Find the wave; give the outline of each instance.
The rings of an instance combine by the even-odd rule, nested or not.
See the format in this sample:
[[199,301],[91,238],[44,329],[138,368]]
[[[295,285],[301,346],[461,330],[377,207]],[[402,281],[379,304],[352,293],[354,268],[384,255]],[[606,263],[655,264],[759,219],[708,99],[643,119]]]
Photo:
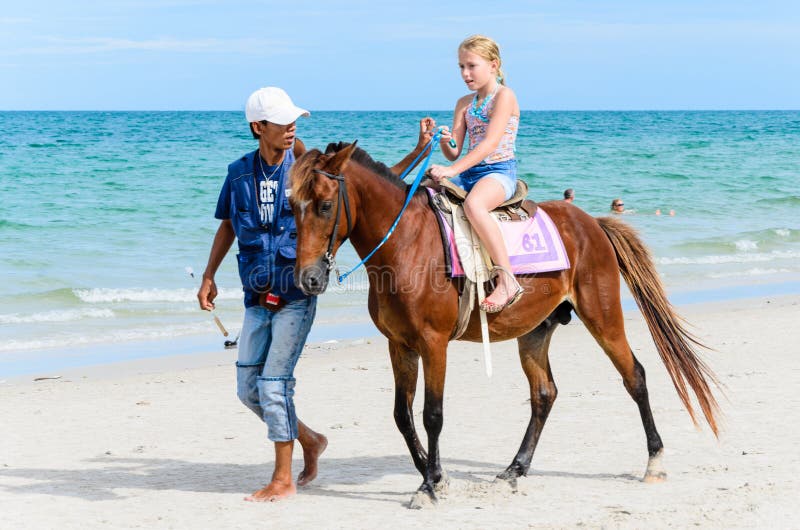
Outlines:
[[[62,288],[32,293],[27,292],[5,295],[4,302],[13,304],[35,302],[51,306],[59,304],[73,307],[80,304],[149,303],[189,303],[194,307],[197,302],[195,288],[166,289],[156,288],[112,288],[99,287],[95,288]],[[336,284],[333,274],[327,292],[336,295],[360,294],[368,291],[369,285],[366,277],[359,274],[360,270],[342,284]],[[241,288],[220,288],[216,300],[242,300],[243,294]],[[87,308],[80,318],[84,318],[103,315],[92,315]],[[79,314],[75,314],[62,320],[70,320]]]
[[761,276],[779,274],[790,273],[790,269],[779,268],[781,269],[769,268],[766,269],[758,267],[741,271],[737,271],[721,273],[710,273],[706,276],[710,278],[717,279],[741,277],[746,277]]
[[708,147],[712,145],[711,141],[705,140],[696,140],[692,141],[683,141],[676,143],[677,147],[688,149],[696,149]]
[[800,251],[773,251],[771,252],[747,253],[716,255],[710,255],[694,257],[664,257],[654,258],[657,264],[665,265],[686,264],[699,264],[704,265],[713,264],[736,263],[766,262],[784,259],[796,259],[800,258]]
[[33,225],[12,221],[4,219],[0,219],[0,228],[18,229],[22,229],[37,228]]
[[747,251],[756,250],[758,247],[758,243],[755,241],[744,239],[740,240],[734,241],[734,245],[738,251]]
[[196,323],[192,324],[169,326],[156,329],[152,328],[135,328],[116,330],[109,330],[101,334],[73,333],[66,333],[51,337],[26,340],[6,340],[0,343],[0,352],[9,352],[56,348],[60,349],[97,344],[165,339],[190,335],[207,334],[210,330],[208,323]]
[[[120,302],[195,302],[197,291],[193,289],[160,289],[156,288],[148,289],[126,288],[89,288],[87,289],[72,289],[72,293],[83,302],[92,304]],[[219,289],[217,300],[224,300],[241,299],[243,295],[241,289]]]
[[800,206],[800,196],[784,195],[784,196],[769,198],[763,198],[755,200],[755,204],[759,206],[765,207],[772,206]]
[[800,243],[800,230],[792,228],[779,227],[745,232],[741,232],[733,238],[729,236],[723,237],[715,237],[676,244],[673,248],[683,251],[703,251],[708,253],[733,251],[746,252],[758,250],[780,250],[774,247],[784,248],[787,243]]
[[678,173],[673,173],[665,172],[663,173],[656,173],[655,176],[660,179],[672,180],[687,181],[692,180],[690,176],[684,174]]
[[30,323],[53,322],[65,322],[79,320],[89,318],[95,319],[100,318],[112,318],[116,315],[109,309],[86,308],[82,309],[52,310],[44,312],[28,314],[18,314],[20,313],[0,315],[0,324],[13,324]]

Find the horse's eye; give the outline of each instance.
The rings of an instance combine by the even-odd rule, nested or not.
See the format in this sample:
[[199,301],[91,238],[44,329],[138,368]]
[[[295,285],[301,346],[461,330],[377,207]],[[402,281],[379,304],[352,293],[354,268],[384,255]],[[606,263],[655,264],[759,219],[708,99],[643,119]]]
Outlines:
[[330,214],[332,207],[332,201],[323,201],[320,205],[319,210],[320,214]]

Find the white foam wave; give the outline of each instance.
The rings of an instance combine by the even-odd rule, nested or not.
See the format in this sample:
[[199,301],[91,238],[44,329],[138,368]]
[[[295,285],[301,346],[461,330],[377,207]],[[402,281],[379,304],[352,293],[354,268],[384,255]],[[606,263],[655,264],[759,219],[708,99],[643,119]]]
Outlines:
[[102,318],[113,318],[115,315],[113,311],[109,309],[89,308],[84,309],[56,310],[30,314],[22,314],[16,313],[12,314],[0,315],[0,324],[17,324],[47,322],[65,322],[91,318],[97,319]]
[[800,252],[794,251],[773,251],[768,253],[748,253],[691,257],[664,257],[656,258],[656,263],[663,265],[686,264],[715,265],[713,264],[736,263],[766,262],[784,259],[795,259],[800,258]]
[[759,268],[754,268],[742,271],[737,271],[721,273],[709,273],[707,277],[716,279],[738,277],[743,277],[760,276],[787,273],[792,272],[788,269],[780,268],[781,269],[769,268]]
[[104,343],[113,343],[133,341],[142,341],[172,338],[179,336],[195,335],[209,332],[211,327],[206,323],[196,323],[192,324],[171,326],[156,329],[152,328],[134,328],[113,330],[100,334],[63,333],[52,337],[23,340],[12,339],[0,343],[0,352],[26,351],[30,350],[54,348],[60,349]]
[[790,230],[786,229],[776,229],[775,232],[778,236],[784,237],[788,237],[790,234]]
[[733,242],[737,250],[746,252],[754,250],[757,250],[759,244],[755,241],[743,239],[744,240],[740,240]]
[[[86,303],[137,302],[196,302],[196,289],[158,289],[114,288],[91,288],[89,289],[73,289],[73,293],[82,301]],[[242,299],[242,290],[231,289],[220,289],[216,299]]]

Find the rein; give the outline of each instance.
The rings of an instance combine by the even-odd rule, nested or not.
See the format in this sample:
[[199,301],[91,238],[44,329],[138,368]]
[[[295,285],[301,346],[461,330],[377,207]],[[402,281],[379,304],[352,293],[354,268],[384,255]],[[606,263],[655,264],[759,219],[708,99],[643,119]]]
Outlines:
[[[404,205],[385,236],[367,256],[347,272],[341,275],[336,271],[338,283],[342,283],[347,277],[372,257],[377,250],[383,246],[392,234],[420,184],[433,154],[434,148],[441,135],[441,131],[437,131],[426,146],[399,177],[402,181],[408,175],[426,151],[430,148],[430,151],[421,166],[415,179],[409,188]],[[339,222],[341,203],[344,202],[347,221],[347,232],[343,241],[351,234],[351,219],[348,196],[346,190],[346,182],[343,174],[335,175],[315,168],[313,171],[334,180],[338,181],[339,185],[336,216],[327,251],[324,257],[329,272],[336,267],[333,253]]]

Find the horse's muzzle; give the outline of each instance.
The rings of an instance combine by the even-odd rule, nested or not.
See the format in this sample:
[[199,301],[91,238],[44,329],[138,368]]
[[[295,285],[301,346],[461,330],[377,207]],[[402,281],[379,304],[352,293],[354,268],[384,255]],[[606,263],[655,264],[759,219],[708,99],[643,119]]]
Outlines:
[[317,295],[323,293],[327,287],[329,279],[328,277],[329,273],[328,268],[324,265],[321,259],[317,263],[303,268],[296,267],[295,272],[295,282],[305,295]]

